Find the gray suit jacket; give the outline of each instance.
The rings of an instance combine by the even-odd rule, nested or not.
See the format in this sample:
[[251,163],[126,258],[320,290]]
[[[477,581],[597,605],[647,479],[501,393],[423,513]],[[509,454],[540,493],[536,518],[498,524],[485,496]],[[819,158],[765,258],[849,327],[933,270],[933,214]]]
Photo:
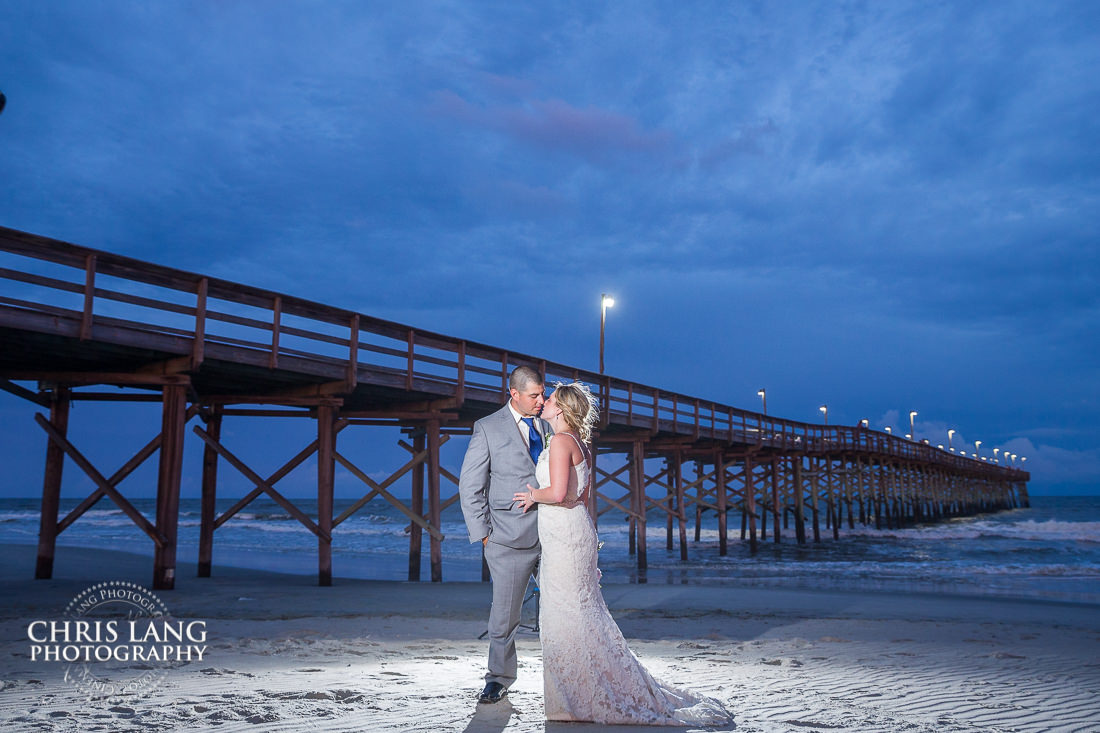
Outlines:
[[[527,483],[536,486],[535,467],[510,410],[506,403],[503,408],[476,422],[460,473],[459,488],[461,507],[467,526],[471,544],[488,536],[492,542],[514,548],[531,548],[538,544],[537,516],[534,507],[526,512],[512,499],[515,492],[527,491]],[[539,419],[540,427],[544,436],[551,435],[549,424]]]

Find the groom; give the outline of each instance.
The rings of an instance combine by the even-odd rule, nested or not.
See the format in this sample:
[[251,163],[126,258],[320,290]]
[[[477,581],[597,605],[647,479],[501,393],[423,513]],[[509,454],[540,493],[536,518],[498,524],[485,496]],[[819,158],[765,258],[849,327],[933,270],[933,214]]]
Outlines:
[[482,542],[492,581],[492,601],[488,629],[490,642],[486,685],[479,697],[480,702],[496,703],[504,696],[517,675],[517,657],[515,639],[528,580],[537,567],[540,552],[536,511],[526,511],[512,499],[515,493],[527,490],[527,484],[536,485],[535,465],[550,433],[549,425],[538,417],[544,403],[543,377],[530,367],[519,366],[511,374],[509,380],[510,400],[503,408],[476,422],[462,466],[459,483],[461,505],[471,543]]

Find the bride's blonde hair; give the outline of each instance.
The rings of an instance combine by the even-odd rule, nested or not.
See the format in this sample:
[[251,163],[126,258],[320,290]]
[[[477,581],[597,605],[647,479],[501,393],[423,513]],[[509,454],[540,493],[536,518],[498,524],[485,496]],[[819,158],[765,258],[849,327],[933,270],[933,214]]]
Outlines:
[[592,432],[598,418],[598,409],[596,397],[592,393],[588,386],[582,382],[577,381],[570,383],[563,383],[559,382],[555,384],[554,397],[558,405],[562,410],[562,416],[568,426],[577,433],[581,440],[587,443],[591,441]]

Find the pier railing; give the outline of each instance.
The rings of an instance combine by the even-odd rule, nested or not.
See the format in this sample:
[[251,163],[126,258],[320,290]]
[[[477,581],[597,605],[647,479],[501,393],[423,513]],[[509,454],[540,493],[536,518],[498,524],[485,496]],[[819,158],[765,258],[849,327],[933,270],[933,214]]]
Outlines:
[[[461,339],[225,279],[201,275],[0,227],[0,280],[7,282],[0,294],[0,326],[165,353],[187,361],[196,372],[206,362],[221,362],[292,375],[297,383],[327,385],[336,393],[352,393],[362,384],[412,395],[451,399],[454,407],[501,404],[510,370],[522,363],[546,373],[547,380],[581,380],[591,385],[601,404],[603,432],[644,432],[688,437],[747,448],[811,454],[873,454],[884,459],[925,462],[1003,480],[1026,481],[1027,473],[864,427],[828,426],[783,419],[468,340]],[[261,401],[241,385],[211,386],[203,395],[224,404]],[[56,368],[57,381],[80,383],[79,365]],[[4,379],[42,378],[40,367],[27,375],[7,369]]]

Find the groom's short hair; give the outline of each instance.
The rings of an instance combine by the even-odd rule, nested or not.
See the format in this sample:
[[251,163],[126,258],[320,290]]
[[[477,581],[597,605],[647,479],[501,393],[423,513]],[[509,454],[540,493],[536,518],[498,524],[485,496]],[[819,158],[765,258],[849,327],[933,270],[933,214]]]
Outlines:
[[544,383],[543,377],[535,370],[526,366],[519,366],[512,371],[509,378],[509,390],[513,390],[521,391],[530,383],[534,383],[540,385]]

